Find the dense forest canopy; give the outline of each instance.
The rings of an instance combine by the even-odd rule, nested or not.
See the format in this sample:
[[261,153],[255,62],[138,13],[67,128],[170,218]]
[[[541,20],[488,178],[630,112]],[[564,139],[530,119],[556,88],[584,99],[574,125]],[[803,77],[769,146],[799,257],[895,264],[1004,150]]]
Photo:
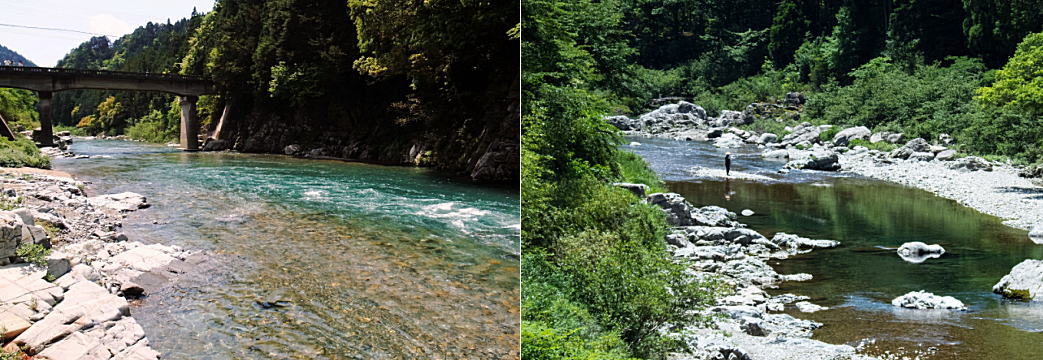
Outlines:
[[[215,81],[220,95],[200,98],[199,109],[206,133],[213,133],[226,109],[229,116],[214,147],[256,152],[282,152],[290,144],[313,156],[330,156],[396,163],[427,164],[468,173],[474,179],[501,180],[517,178],[518,42],[517,8],[506,2],[474,0],[456,1],[410,1],[274,0],[264,1],[218,0],[213,11],[166,24],[147,24],[114,42],[100,36],[78,46],[58,64],[62,67],[200,75]],[[62,125],[75,125],[88,133],[126,134],[153,141],[173,140],[177,135],[178,109],[175,98],[169,95],[78,90],[55,99],[55,117]]]

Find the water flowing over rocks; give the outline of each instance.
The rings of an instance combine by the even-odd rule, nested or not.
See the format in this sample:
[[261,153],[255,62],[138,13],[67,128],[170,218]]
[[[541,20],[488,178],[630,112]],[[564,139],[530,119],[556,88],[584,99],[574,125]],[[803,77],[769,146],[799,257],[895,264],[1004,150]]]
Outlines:
[[1029,259],[1022,262],[1015,266],[1008,275],[1003,276],[1000,280],[993,288],[993,292],[1003,295],[1004,297],[1018,299],[1037,301],[1043,300],[1039,297],[1043,292],[1043,260],[1033,260]]
[[1,200],[23,206],[13,211],[0,211],[0,260],[22,260],[5,255],[10,244],[31,241],[53,248],[42,265],[19,263],[0,267],[0,328],[6,329],[0,341],[7,351],[23,351],[37,359],[156,359],[161,355],[151,348],[142,328],[131,316],[128,300],[144,296],[152,289],[163,286],[176,275],[176,270],[191,254],[179,248],[157,244],[147,245],[129,240],[120,230],[122,217],[129,212],[149,206],[142,195],[126,193],[87,197],[84,184],[71,179],[44,175],[5,175],[0,175]]
[[955,298],[950,296],[940,296],[930,293],[922,291],[913,291],[892,300],[892,305],[898,307],[917,309],[939,309],[966,310],[966,306],[962,302]]

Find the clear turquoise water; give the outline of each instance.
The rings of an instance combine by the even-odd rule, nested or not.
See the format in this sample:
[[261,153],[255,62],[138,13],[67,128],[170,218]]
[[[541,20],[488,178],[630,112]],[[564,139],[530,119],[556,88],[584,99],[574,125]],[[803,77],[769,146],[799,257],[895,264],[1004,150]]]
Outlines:
[[[208,259],[167,288],[148,296],[132,310],[156,349],[174,359],[289,358],[496,358],[517,356],[519,203],[516,190],[480,187],[424,169],[292,158],[283,156],[228,153],[185,153],[163,146],[129,142],[92,140],[74,143],[72,151],[92,158],[55,160],[55,167],[91,183],[87,191],[94,194],[128,191],[143,193],[154,206],[127,217],[124,228],[132,240],[177,245],[206,252]],[[257,301],[287,300],[289,307],[265,309]]]
[[[755,211],[755,215],[738,219],[768,237],[779,231],[814,238],[839,240],[842,246],[770,263],[780,274],[809,273],[815,278],[808,282],[786,282],[772,293],[792,293],[810,296],[813,302],[832,309],[811,314],[792,312],[793,316],[820,321],[827,326],[815,331],[815,338],[832,343],[858,344],[867,341],[866,352],[875,356],[887,352],[926,359],[1039,359],[1043,346],[1043,305],[1006,300],[991,292],[991,287],[1015,265],[1026,259],[1043,259],[1043,246],[1029,241],[1026,231],[1004,226],[1001,220],[921,190],[855,176],[825,172],[794,172],[784,176],[776,173],[783,163],[761,159],[755,149],[734,150],[738,170],[770,177],[769,181],[748,181],[699,178],[686,172],[693,166],[719,166],[724,150],[702,143],[634,139],[643,145],[628,147],[645,157],[669,181],[667,186],[698,206],[719,205],[737,213],[746,208]],[[891,299],[917,289],[958,298],[970,307],[968,312],[903,310],[890,306]],[[894,249],[911,240],[944,246],[945,255],[916,264],[903,261]]]

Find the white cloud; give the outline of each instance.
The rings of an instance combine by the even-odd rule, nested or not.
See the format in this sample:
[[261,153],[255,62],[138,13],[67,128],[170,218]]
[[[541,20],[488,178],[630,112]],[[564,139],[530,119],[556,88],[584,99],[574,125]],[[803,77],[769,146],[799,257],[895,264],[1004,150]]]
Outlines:
[[95,33],[118,36],[133,32],[134,27],[110,14],[100,14],[89,17],[89,31]]

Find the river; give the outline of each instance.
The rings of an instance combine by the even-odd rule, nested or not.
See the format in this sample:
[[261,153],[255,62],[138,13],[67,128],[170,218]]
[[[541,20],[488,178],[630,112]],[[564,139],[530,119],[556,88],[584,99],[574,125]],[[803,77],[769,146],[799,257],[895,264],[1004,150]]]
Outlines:
[[517,358],[519,283],[519,204],[517,190],[481,187],[425,169],[229,152],[188,154],[165,146],[122,141],[89,140],[77,142],[69,149],[90,159],[55,159],[54,167],[89,183],[91,195],[128,191],[144,194],[153,206],[131,214],[124,222],[124,230],[132,240],[180,246],[205,253],[205,260],[171,284],[135,303],[131,312],[142,325],[153,347],[171,359],[229,359],[252,358],[290,359]]
[[[812,302],[831,309],[809,314],[791,310],[791,315],[824,323],[824,327],[815,331],[814,339],[840,344],[864,345],[864,352],[870,355],[900,354],[928,359],[1038,359],[1043,346],[1043,304],[1006,300],[991,292],[991,287],[1015,265],[1026,259],[1043,259],[1043,247],[1029,240],[1025,231],[1003,225],[1001,219],[981,213],[925,191],[842,173],[796,171],[783,175],[776,172],[785,163],[762,159],[757,148],[733,149],[733,170],[752,180],[731,180],[702,176],[704,168],[717,169],[723,167],[724,151],[706,143],[629,137],[627,149],[642,155],[666,181],[669,188],[698,206],[719,205],[737,213],[745,208],[756,212],[752,217],[740,216],[740,221],[770,238],[778,231],[814,238],[839,240],[842,246],[769,263],[782,274],[810,273],[815,279],[805,282],[786,282],[772,294],[792,293],[810,296]],[[889,302],[894,298],[917,289],[958,298],[970,307],[968,312],[896,309]],[[945,255],[919,263],[905,262],[896,253],[895,248],[910,240],[943,245]]]

